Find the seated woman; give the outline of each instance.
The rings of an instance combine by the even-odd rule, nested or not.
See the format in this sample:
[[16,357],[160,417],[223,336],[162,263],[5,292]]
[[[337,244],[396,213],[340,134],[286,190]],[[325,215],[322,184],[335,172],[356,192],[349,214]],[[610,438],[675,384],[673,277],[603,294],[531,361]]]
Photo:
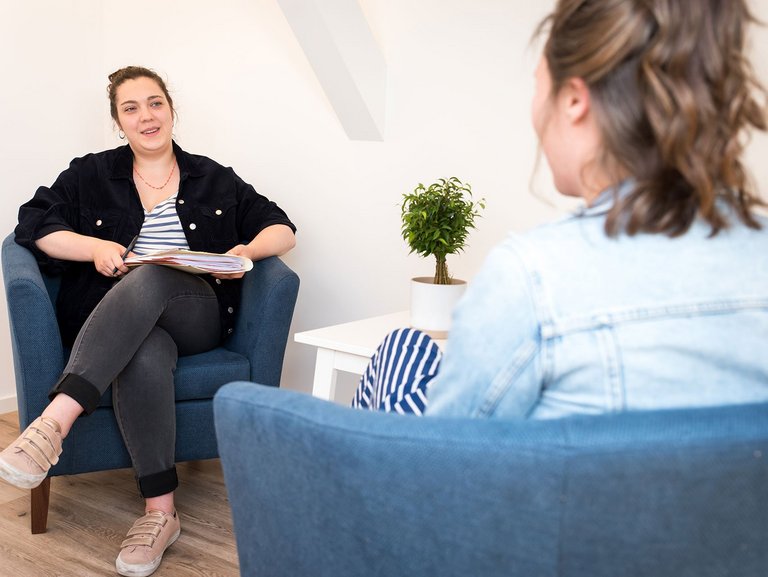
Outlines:
[[[766,130],[766,94],[754,76],[745,53],[746,28],[753,20],[745,0],[697,3],[694,11],[673,0],[559,0],[553,13],[539,27],[549,32],[535,77],[532,122],[560,193],[584,199],[585,208],[569,218],[509,237],[492,252],[456,310],[444,358],[429,339],[409,329],[397,331],[376,354],[355,395],[354,406],[421,412],[425,398],[427,415],[545,419],[608,412],[768,401],[768,356],[763,352],[768,339],[768,237],[766,218],[755,211],[763,204],[749,182],[741,159],[747,130]],[[422,372],[409,361],[418,356],[429,359]]]
[[142,265],[130,273],[124,262],[136,237],[134,252],[140,254],[169,247],[238,255],[254,260],[285,253],[295,245],[295,226],[275,203],[260,195],[233,172],[210,159],[185,152],[171,139],[175,116],[173,102],[163,80],[151,70],[129,66],[110,75],[108,91],[111,114],[128,146],[75,159],[50,187],[40,187],[32,199],[21,207],[15,240],[32,251],[44,269],[63,272],[57,307],[59,324],[65,345],[73,349],[63,374],[50,393],[51,402],[14,443],[0,453],[0,477],[17,486],[28,489],[40,484],[61,453],[61,445],[78,416],[94,412],[110,383],[116,418],[135,469],[139,491],[145,500],[145,513],[130,529],[115,563],[120,575],[145,576],[155,572],[165,551],[180,535],[180,520],[174,506],[174,491],[178,484],[175,466],[175,414],[173,373],[178,355],[190,355],[213,349],[234,331],[234,313],[239,307],[242,273],[199,276],[157,265]]

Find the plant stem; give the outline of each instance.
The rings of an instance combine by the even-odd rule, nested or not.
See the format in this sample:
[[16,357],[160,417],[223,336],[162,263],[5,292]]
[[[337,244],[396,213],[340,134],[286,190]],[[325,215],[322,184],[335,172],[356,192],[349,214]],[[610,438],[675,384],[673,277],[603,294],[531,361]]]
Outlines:
[[451,284],[451,280],[449,275],[446,261],[445,257],[441,258],[436,256],[436,268],[434,280],[434,284],[441,285],[446,285]]

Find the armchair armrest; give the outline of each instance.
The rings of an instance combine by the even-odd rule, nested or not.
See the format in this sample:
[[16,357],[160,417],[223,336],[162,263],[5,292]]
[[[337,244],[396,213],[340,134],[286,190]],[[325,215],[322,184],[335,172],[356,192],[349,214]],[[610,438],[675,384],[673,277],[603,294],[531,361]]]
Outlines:
[[55,311],[46,283],[31,252],[15,242],[13,233],[4,239],[2,247],[2,266],[11,335],[20,423],[22,429],[41,413],[48,401],[47,394],[58,378],[64,366],[64,354]]
[[244,276],[242,299],[234,335],[223,345],[228,349],[246,356],[250,360],[251,372],[251,380],[272,386],[279,386],[285,349],[299,287],[299,277],[282,260],[273,256],[254,263],[254,268]]

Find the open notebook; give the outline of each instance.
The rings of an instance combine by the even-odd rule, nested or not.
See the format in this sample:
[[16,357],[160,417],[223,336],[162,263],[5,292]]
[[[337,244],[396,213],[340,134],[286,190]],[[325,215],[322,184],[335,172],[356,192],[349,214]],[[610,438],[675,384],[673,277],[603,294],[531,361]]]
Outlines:
[[175,268],[196,274],[217,273],[229,274],[250,271],[253,267],[253,263],[249,258],[233,255],[211,253],[178,249],[160,251],[141,256],[128,257],[125,261],[126,266],[131,267],[146,264],[156,264]]

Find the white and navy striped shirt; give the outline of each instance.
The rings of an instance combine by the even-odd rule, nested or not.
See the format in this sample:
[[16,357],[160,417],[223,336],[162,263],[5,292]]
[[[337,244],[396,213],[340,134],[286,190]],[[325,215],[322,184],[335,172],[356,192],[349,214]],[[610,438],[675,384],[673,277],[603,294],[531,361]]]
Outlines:
[[134,253],[140,256],[163,250],[178,249],[189,249],[183,229],[176,210],[176,203],[177,193],[156,205],[151,211],[144,211],[144,221],[137,241],[133,249]]

